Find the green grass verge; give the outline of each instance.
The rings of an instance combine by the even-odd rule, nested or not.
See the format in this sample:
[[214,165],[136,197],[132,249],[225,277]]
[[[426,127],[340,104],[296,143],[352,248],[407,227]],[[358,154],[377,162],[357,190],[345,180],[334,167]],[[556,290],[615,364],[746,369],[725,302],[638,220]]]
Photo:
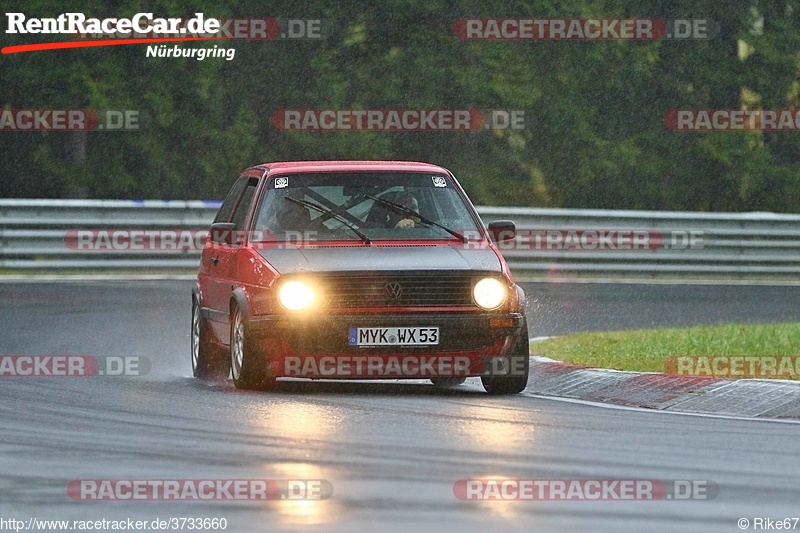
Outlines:
[[753,325],[735,324],[707,327],[673,328],[574,334],[531,344],[531,353],[582,366],[646,372],[663,372],[665,360],[670,357],[685,356],[774,356],[797,355],[800,351],[800,323],[762,324]]

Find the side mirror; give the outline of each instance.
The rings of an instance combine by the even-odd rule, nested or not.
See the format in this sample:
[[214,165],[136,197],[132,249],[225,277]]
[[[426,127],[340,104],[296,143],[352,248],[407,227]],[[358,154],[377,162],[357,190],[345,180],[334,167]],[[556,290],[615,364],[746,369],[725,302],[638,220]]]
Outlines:
[[489,223],[488,228],[489,233],[492,240],[497,243],[512,241],[516,238],[516,227],[514,222],[510,220],[497,220]]
[[233,245],[234,241],[235,224],[228,222],[219,222],[211,225],[209,238],[214,243],[226,245]]

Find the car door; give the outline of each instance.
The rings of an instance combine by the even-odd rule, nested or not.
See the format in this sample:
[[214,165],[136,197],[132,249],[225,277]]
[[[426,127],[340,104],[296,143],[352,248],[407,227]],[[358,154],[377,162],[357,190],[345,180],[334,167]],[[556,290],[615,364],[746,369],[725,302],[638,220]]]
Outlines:
[[[227,246],[218,243],[212,242],[209,235],[201,255],[200,272],[198,277],[201,291],[201,303],[204,313],[208,318],[214,336],[221,342],[226,339],[227,334],[221,335],[226,328],[227,318],[227,303],[230,293],[227,289],[229,282],[223,281],[229,274],[223,273],[224,267],[220,269],[220,260],[224,257]],[[213,222],[229,222],[247,184],[247,176],[241,176],[234,184],[222,204]]]

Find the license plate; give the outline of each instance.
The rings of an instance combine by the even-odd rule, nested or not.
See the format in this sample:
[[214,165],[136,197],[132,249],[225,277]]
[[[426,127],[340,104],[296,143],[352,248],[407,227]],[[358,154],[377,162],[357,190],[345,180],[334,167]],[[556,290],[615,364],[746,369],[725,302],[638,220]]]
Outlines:
[[349,345],[354,346],[426,346],[439,344],[439,327],[433,327],[350,327],[349,332]]

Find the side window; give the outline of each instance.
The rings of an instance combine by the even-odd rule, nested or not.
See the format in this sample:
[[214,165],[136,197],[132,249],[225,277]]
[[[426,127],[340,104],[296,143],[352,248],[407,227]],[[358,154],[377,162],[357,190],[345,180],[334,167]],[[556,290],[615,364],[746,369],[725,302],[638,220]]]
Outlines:
[[220,222],[225,222],[229,221],[234,207],[242,191],[245,187],[247,183],[247,178],[242,177],[237,180],[226,197],[221,206],[213,222],[215,223]]
[[243,229],[244,222],[258,183],[258,179],[249,179],[246,183],[246,187],[238,203],[237,203],[230,221],[234,223],[237,230]]

